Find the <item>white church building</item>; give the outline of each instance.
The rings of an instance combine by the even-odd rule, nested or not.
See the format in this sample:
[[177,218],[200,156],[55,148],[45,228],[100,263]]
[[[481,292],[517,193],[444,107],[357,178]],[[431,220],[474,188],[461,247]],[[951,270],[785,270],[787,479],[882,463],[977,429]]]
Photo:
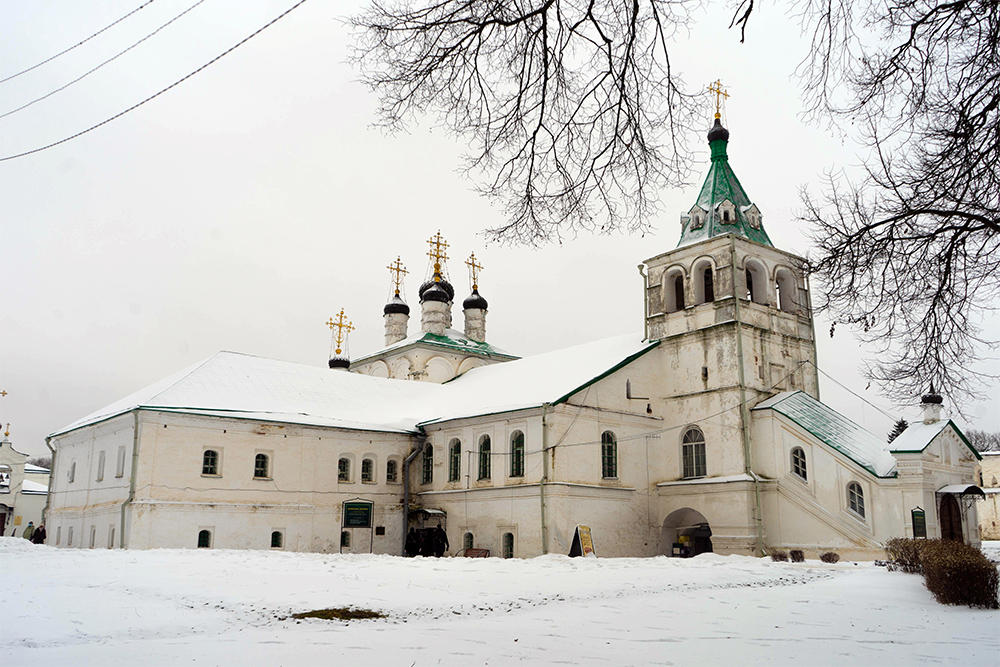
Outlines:
[[718,119],[708,135],[712,164],[695,205],[683,216],[679,246],[643,261],[645,331],[522,359],[486,342],[487,301],[479,294],[472,257],[473,293],[463,301],[464,331],[451,328],[455,291],[447,277],[443,239],[432,237],[433,275],[419,289],[420,327],[410,334],[410,310],[398,289],[384,309],[386,347],[352,361],[336,354],[326,369],[224,351],[60,429],[47,438],[54,460],[46,520],[50,545],[89,548],[208,547],[401,554],[408,528],[445,527],[452,555],[474,547],[506,558],[575,551],[575,535],[588,529],[598,556],[692,555],[708,550],[726,554],[763,554],[773,549],[803,549],[811,559],[826,550],[857,558],[880,557],[883,542],[897,536],[947,537],[979,544],[974,471],[978,455],[952,421],[941,418],[941,398],[932,392],[923,398],[925,416],[890,444],[819,401],[814,327],[803,259],[772,246],[757,206],[749,200],[727,161],[728,132]]

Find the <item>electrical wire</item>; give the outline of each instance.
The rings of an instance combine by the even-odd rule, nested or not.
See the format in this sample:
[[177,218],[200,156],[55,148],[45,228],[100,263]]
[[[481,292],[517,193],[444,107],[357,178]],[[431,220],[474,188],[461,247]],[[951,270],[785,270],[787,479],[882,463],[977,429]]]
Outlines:
[[247,42],[251,39],[270,27],[307,1],[308,0],[300,0],[281,14],[222,53],[190,73],[165,88],[115,115],[97,124],[70,136],[47,145],[21,153],[0,158],[0,162],[16,159],[46,150],[70,141],[101,127],[119,118],[156,98],[207,68]]
[[26,69],[0,80],[1,84],[33,70],[69,52],[85,43],[109,29],[150,4],[156,0],[148,0],[148,1],[92,35],[72,46]]
[[153,36],[204,2],[206,0],[199,0],[196,3],[130,46],[85,73],[77,78],[54,90],[22,106],[0,115],[0,119],[4,118],[29,107],[40,101],[44,100],[78,82],[134,48]]
[[889,413],[885,410],[852,390],[821,369],[819,366],[810,360],[807,360],[817,371],[836,384],[863,402],[874,408],[886,417],[895,421],[897,417]]

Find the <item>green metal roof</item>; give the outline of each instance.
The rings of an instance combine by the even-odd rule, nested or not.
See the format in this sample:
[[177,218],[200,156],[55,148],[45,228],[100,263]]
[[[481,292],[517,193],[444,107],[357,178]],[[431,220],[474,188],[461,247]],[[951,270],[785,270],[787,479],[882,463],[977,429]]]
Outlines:
[[[759,212],[754,225],[751,208],[756,208],[745,192],[729,163],[727,153],[728,133],[716,118],[716,124],[709,136],[716,137],[709,142],[711,150],[711,165],[695,205],[701,209],[701,224],[691,212],[698,213],[694,208],[682,217],[682,231],[678,247],[690,244],[717,236],[733,233],[758,243],[773,247],[760,219]],[[724,219],[722,204],[728,200],[733,206],[728,221]]]
[[802,391],[781,392],[756,406],[752,410],[771,409],[783,415],[826,444],[844,455],[877,477],[895,477],[895,459],[888,450],[888,445],[884,440]]
[[418,333],[387,347],[352,361],[353,366],[371,359],[380,358],[391,352],[396,352],[405,348],[416,347],[428,347],[444,349],[470,355],[506,360],[513,360],[519,357],[487,343],[475,341],[452,329],[446,329],[444,336],[431,333]]

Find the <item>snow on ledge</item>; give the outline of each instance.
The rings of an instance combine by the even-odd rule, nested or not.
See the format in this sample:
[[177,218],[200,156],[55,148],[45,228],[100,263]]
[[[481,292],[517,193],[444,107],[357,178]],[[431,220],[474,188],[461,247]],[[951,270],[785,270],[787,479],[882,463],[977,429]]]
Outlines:
[[657,483],[657,487],[689,485],[717,484],[722,483],[754,481],[767,482],[771,482],[775,480],[764,479],[754,475],[744,473],[735,475],[694,479],[668,482]]

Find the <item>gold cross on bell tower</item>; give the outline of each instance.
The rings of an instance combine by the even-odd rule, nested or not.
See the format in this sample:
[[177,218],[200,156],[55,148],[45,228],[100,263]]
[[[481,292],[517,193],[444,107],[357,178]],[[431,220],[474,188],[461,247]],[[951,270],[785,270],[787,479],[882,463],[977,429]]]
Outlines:
[[344,309],[342,308],[336,319],[330,318],[326,324],[330,328],[333,333],[333,338],[336,345],[335,353],[339,356],[342,352],[343,342],[345,341],[349,332],[355,329],[350,321],[345,321]]
[[715,118],[721,118],[721,107],[723,98],[729,98],[729,93],[722,87],[721,80],[717,80],[717,81],[709,85],[708,90],[716,95],[716,109]]
[[483,270],[483,266],[477,262],[473,252],[465,263],[469,267],[472,285],[472,290],[475,291],[478,289],[478,276],[480,271]]
[[448,245],[441,235],[439,230],[428,242],[431,248],[427,255],[434,260],[434,281],[439,282],[442,278],[442,261],[449,259],[445,251]]
[[408,272],[398,255],[397,259],[387,267],[390,271],[395,291],[395,296],[399,297],[403,278]]

